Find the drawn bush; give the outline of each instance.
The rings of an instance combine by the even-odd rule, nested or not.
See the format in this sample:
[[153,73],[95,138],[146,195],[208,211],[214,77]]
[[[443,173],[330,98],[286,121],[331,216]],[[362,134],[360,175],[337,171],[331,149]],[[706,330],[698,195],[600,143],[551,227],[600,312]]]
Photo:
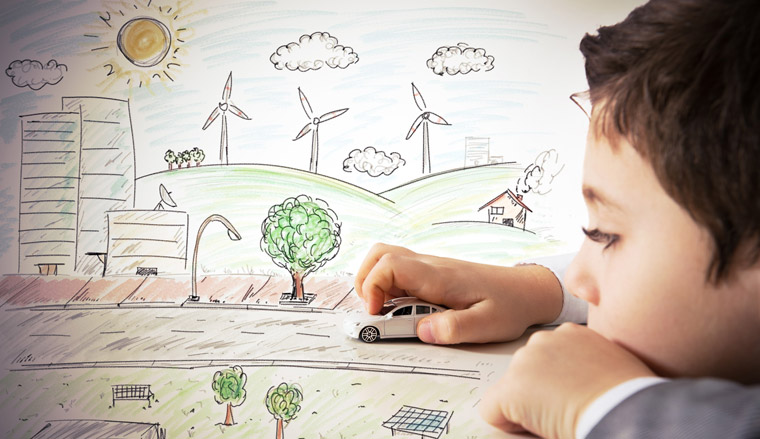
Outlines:
[[271,387],[267,393],[265,401],[267,409],[277,421],[276,439],[284,439],[284,426],[295,418],[300,409],[300,405],[303,400],[303,393],[301,387],[297,384],[288,384],[284,382],[276,386]]
[[227,410],[224,425],[231,425],[235,424],[232,413],[232,407],[240,406],[246,400],[246,392],[245,388],[247,377],[240,366],[234,366],[234,367],[218,371],[213,375],[212,385],[215,400],[219,405],[227,403]]
[[195,162],[195,166],[199,166],[205,158],[205,154],[203,150],[198,148],[199,147],[195,147],[188,153],[190,153],[191,159]]
[[181,167],[181,163],[187,163],[187,166],[189,169],[192,158],[190,151],[186,150],[185,150],[178,154],[180,163],[180,167]]
[[169,149],[170,150],[167,150],[164,156],[164,160],[166,161],[168,165],[168,169],[171,170],[173,169],[173,164],[178,162],[177,161],[177,157],[173,150]]
[[281,203],[271,206],[261,228],[263,236],[259,246],[269,255],[277,266],[287,269],[293,278],[292,299],[304,300],[303,280],[337,255],[341,243],[340,226],[336,213],[323,201],[319,199],[312,200],[308,195],[300,195],[294,198],[288,198]]

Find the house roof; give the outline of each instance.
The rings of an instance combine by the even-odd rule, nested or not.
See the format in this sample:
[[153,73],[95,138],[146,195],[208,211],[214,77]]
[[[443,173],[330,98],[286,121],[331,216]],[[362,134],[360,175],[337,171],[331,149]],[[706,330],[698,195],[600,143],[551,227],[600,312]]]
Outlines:
[[491,205],[500,200],[506,196],[510,198],[514,201],[519,205],[527,210],[532,213],[532,210],[522,202],[521,198],[514,194],[511,190],[507,189],[507,190],[479,208],[478,211],[479,211]]

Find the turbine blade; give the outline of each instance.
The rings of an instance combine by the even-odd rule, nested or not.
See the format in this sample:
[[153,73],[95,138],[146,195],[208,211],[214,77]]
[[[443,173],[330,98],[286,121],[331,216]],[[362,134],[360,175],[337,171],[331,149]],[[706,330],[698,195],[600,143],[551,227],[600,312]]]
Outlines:
[[437,114],[430,112],[428,112],[429,116],[429,121],[434,124],[441,125],[451,125],[444,118]]
[[202,129],[205,130],[209,126],[216,120],[219,115],[220,111],[218,105],[212,112],[205,123]]
[[301,90],[299,86],[298,90],[302,107],[304,110],[308,118],[311,119],[313,118],[313,111],[310,105],[308,100],[305,95]]
[[311,127],[312,125],[313,124],[309,123],[307,125],[303,127],[303,128],[293,140],[295,140],[294,141],[299,139],[311,131]]
[[226,82],[224,90],[223,89],[222,100],[225,102],[227,102],[231,94],[232,82],[232,73],[231,71]]
[[349,110],[348,108],[344,108],[344,109],[337,110],[330,112],[324,114],[324,115],[320,116],[319,121],[321,123],[335,118],[343,114]]
[[423,98],[421,94],[415,85],[412,82],[412,90],[415,103],[420,111],[425,111],[426,107],[426,105]]
[[234,104],[229,104],[229,107],[232,113],[233,114],[243,119],[247,120],[251,120],[250,117]]
[[406,137],[406,140],[409,140],[413,135],[422,123],[424,119],[423,120],[424,113],[423,113],[416,118],[411,127]]

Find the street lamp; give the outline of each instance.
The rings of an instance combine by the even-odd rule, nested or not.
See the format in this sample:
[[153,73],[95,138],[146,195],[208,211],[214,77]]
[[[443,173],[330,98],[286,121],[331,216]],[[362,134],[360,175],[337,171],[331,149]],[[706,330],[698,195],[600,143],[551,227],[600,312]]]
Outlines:
[[240,240],[241,236],[231,223],[224,217],[214,213],[205,219],[199,228],[197,235],[193,254],[192,269],[192,293],[187,300],[196,302],[200,299],[197,293],[196,279],[197,267],[197,257],[201,235],[208,224],[214,221],[221,222],[227,229],[227,233],[230,239],[234,241]]

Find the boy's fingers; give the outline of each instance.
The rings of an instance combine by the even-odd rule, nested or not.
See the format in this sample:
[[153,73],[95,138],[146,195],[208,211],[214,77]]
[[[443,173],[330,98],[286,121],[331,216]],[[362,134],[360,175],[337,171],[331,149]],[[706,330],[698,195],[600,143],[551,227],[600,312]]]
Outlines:
[[416,259],[395,253],[384,253],[377,261],[367,275],[361,286],[363,296],[369,314],[375,314],[381,309],[384,302],[390,298],[406,295],[409,291],[411,296],[425,284],[426,272],[430,268]]
[[394,246],[381,243],[376,243],[371,248],[365,257],[358,270],[355,279],[355,290],[360,297],[366,300],[365,296],[364,285],[366,278],[376,265],[383,255],[388,254],[406,254],[404,255],[414,254],[411,250],[401,247]]
[[505,339],[504,330],[500,327],[505,323],[497,321],[496,317],[490,309],[490,305],[480,302],[467,309],[457,310],[450,309],[443,312],[434,314],[420,321],[417,329],[419,338],[426,343],[439,344],[475,343],[482,343]]

